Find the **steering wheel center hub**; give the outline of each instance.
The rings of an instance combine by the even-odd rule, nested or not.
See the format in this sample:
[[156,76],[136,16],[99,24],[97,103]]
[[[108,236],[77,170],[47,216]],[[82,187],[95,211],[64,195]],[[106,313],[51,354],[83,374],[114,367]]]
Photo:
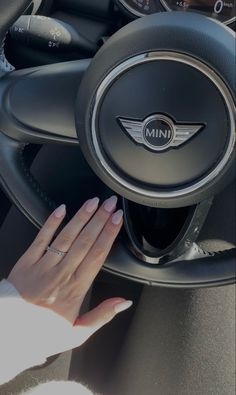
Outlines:
[[[94,169],[103,180],[116,191],[138,203],[163,207],[175,207],[193,204],[212,194],[213,189],[218,188],[229,165],[232,161],[235,144],[235,123],[234,119],[235,107],[232,95],[226,83],[204,59],[200,59],[191,48],[191,53],[179,49],[175,39],[169,33],[165,35],[165,46],[170,48],[164,51],[157,31],[163,20],[179,20],[179,16],[173,18],[157,15],[145,18],[133,24],[134,30],[125,27],[123,35],[120,31],[101,52],[90,69],[95,73],[94,77],[88,71],[90,84],[92,79],[96,82],[91,90],[92,94],[87,102],[89,110],[87,119],[79,120],[84,132],[79,131],[79,137],[85,153]],[[177,31],[182,30],[183,42],[189,29],[197,42],[199,34],[183,24],[176,26]],[[98,76],[96,70],[103,64],[104,72]],[[202,21],[208,25],[208,20],[201,16],[193,15]],[[134,31],[141,40],[136,44]],[[155,50],[148,50],[150,46],[156,46]],[[128,47],[127,40],[133,45]],[[110,61],[114,56],[116,61]]]

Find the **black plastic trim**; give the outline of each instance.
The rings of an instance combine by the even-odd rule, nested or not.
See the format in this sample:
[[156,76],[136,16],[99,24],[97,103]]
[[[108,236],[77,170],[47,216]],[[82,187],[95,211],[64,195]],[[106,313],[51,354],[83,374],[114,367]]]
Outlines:
[[143,262],[155,265],[159,265],[166,264],[184,255],[191,247],[198,237],[212,204],[213,198],[204,201],[194,206],[189,208],[189,212],[180,232],[169,246],[160,252],[153,255],[147,253],[139,243],[135,236],[133,225],[130,215],[130,202],[123,198],[124,220],[125,227],[127,235],[127,246],[137,258],[143,261]]

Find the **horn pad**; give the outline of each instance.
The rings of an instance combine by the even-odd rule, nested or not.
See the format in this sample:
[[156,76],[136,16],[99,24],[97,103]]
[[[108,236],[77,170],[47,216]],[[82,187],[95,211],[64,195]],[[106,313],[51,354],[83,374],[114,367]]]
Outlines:
[[95,57],[85,77],[80,90],[77,105],[77,130],[82,149],[89,163],[100,178],[111,188],[128,199],[144,205],[164,207],[180,207],[194,204],[216,193],[233,179],[234,173],[235,131],[234,77],[234,56],[235,40],[231,30],[201,15],[181,13],[177,12],[151,15],[133,22],[122,29],[109,40]]

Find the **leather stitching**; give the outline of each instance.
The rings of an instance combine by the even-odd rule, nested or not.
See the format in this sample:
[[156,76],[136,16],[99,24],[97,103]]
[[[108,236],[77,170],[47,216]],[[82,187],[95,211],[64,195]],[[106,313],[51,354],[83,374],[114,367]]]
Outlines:
[[19,157],[20,161],[19,162],[22,169],[27,179],[27,180],[31,186],[38,195],[47,205],[50,209],[52,209],[56,208],[56,204],[42,188],[35,178],[34,178],[32,174],[26,165],[24,159],[24,153],[25,147],[29,144],[22,144],[19,148]]

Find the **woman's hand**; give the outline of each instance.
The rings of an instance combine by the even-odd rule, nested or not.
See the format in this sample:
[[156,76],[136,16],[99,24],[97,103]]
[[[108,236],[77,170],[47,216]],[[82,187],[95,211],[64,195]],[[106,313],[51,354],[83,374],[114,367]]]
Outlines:
[[[123,224],[123,214],[122,210],[115,212],[117,202],[117,198],[114,196],[104,202],[98,209],[99,199],[95,198],[87,201],[56,238],[52,241],[55,233],[65,217],[66,209],[63,204],[53,212],[30,247],[17,263],[10,274],[8,280],[12,283],[23,298],[30,303],[49,309],[63,317],[78,328],[87,328],[90,335],[113,318],[118,313],[130,307],[132,303],[119,297],[107,300],[96,308],[82,316],[79,316],[80,309],[85,296],[96,276],[100,270]],[[49,245],[51,250],[46,250]]]

